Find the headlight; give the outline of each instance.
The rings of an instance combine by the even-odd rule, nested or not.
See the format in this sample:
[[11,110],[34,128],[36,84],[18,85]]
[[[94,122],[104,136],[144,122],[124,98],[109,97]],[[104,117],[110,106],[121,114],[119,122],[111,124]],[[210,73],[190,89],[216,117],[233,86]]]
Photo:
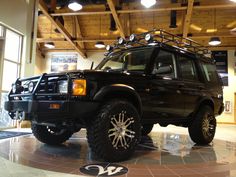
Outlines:
[[28,90],[29,92],[33,92],[34,88],[34,83],[33,82],[29,82],[28,86]]
[[66,80],[64,81],[59,81],[58,90],[59,93],[63,94],[67,94],[68,92],[68,81]]
[[16,93],[16,85],[14,84],[12,84],[12,93]]
[[72,91],[73,95],[78,96],[85,96],[86,94],[86,80],[82,79],[75,79],[77,80],[73,80],[73,84]]

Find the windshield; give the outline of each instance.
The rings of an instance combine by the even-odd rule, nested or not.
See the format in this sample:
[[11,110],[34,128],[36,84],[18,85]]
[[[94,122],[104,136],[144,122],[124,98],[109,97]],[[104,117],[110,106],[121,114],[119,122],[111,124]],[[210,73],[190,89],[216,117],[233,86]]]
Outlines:
[[115,53],[111,55],[106,58],[100,63],[96,69],[98,70],[113,71],[139,71],[137,72],[143,71],[145,70],[147,62],[150,57],[153,50],[153,48],[144,48],[146,49],[141,49],[137,50],[129,51],[123,53],[119,52],[120,53]]

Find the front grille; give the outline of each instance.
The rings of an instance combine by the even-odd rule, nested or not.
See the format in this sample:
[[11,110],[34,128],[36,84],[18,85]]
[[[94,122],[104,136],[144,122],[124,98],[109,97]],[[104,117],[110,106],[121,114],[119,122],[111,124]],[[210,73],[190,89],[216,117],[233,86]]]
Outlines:
[[[9,100],[30,100],[28,99],[35,100],[64,100],[68,98],[68,94],[63,94],[59,93],[58,88],[58,83],[62,81],[65,81],[70,82],[72,78],[67,75],[63,74],[51,74],[47,75],[45,74],[41,76],[40,76],[17,80],[15,84],[16,90],[14,94],[12,89],[10,94],[9,95]],[[32,82],[33,84],[33,90],[29,89],[29,86],[30,82],[32,86]]]

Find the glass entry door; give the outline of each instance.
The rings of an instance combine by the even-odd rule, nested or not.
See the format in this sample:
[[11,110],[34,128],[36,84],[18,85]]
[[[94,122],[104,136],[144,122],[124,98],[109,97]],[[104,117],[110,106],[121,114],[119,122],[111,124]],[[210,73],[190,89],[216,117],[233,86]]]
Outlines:
[[21,65],[22,49],[22,42],[23,36],[20,34],[0,24],[0,57],[1,61],[0,74],[0,97],[1,101],[0,114],[0,128],[6,128],[13,127],[14,123],[8,115],[8,114],[4,109],[4,102],[8,99],[7,96],[9,91],[10,91],[12,83],[15,82],[16,78],[18,78],[20,74]]

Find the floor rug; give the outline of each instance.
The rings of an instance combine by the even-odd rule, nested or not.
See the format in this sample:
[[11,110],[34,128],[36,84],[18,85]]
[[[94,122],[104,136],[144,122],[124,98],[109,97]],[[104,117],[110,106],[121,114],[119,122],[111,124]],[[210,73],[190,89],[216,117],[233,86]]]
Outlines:
[[32,133],[26,132],[20,132],[6,131],[0,131],[0,139],[3,139],[15,137],[25,135],[30,134]]

